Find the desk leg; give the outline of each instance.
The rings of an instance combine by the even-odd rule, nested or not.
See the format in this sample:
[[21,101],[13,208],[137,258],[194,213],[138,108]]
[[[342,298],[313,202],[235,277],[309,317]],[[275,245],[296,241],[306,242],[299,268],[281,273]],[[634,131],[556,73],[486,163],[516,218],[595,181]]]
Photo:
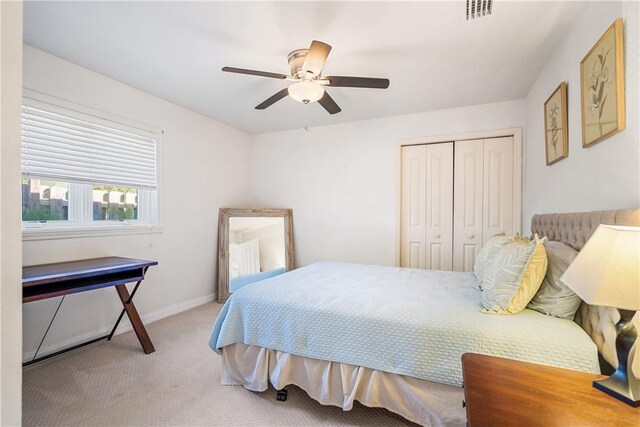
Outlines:
[[125,285],[116,285],[115,287],[119,297],[128,316],[145,354],[149,354],[155,351],[155,349],[141,319]]

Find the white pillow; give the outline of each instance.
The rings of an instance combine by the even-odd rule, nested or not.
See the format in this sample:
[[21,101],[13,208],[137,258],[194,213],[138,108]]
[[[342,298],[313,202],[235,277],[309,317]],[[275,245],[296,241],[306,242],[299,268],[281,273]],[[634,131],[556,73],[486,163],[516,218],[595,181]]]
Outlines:
[[513,240],[519,235],[505,236],[505,233],[500,233],[489,239],[479,252],[473,270],[473,272],[478,282],[478,287],[482,290],[482,283],[485,277],[486,271],[491,262],[500,249]]

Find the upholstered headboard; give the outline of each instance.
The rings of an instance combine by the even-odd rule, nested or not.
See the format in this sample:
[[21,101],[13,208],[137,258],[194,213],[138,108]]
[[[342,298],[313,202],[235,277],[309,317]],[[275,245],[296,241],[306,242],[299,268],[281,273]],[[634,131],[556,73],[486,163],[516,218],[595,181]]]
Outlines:
[[[531,231],[541,236],[546,236],[551,240],[563,242],[580,251],[586,242],[600,224],[640,226],[640,209],[625,209],[623,210],[612,210],[570,213],[540,214],[536,215],[532,218]],[[616,332],[615,325],[619,319],[619,313],[615,308],[590,306],[583,302],[575,316],[574,320],[586,331],[596,344],[604,359],[615,368],[617,367],[617,359],[615,347]],[[636,375],[640,373],[640,350],[637,350],[632,364]],[[640,316],[636,315],[633,322],[640,331]]]

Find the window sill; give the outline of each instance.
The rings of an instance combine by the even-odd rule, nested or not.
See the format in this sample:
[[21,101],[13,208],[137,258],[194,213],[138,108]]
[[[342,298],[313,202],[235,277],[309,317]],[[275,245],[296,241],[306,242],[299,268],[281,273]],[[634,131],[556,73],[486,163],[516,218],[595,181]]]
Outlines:
[[75,227],[37,228],[22,228],[22,241],[28,241],[51,240],[60,239],[86,238],[108,236],[133,235],[158,234],[163,232],[163,227],[156,225],[111,225],[109,226]]

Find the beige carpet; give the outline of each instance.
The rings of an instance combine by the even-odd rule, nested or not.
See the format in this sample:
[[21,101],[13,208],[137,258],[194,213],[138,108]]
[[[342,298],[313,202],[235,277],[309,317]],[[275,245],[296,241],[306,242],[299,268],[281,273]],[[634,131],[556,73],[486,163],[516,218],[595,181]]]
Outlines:
[[209,333],[221,305],[210,303],[146,326],[157,350],[154,354],[144,355],[132,331],[115,337],[112,342],[103,342],[74,351],[59,357],[24,369],[23,381],[23,425],[28,426],[44,425],[69,426],[161,425],[300,426],[326,425],[361,426],[380,425],[412,425],[408,421],[385,410],[368,408],[356,403],[352,411],[344,412],[338,407],[323,406],[309,397],[303,390],[290,385],[287,402],[277,402],[274,389],[261,393],[250,392],[239,386],[219,386],[220,357],[208,348]]

